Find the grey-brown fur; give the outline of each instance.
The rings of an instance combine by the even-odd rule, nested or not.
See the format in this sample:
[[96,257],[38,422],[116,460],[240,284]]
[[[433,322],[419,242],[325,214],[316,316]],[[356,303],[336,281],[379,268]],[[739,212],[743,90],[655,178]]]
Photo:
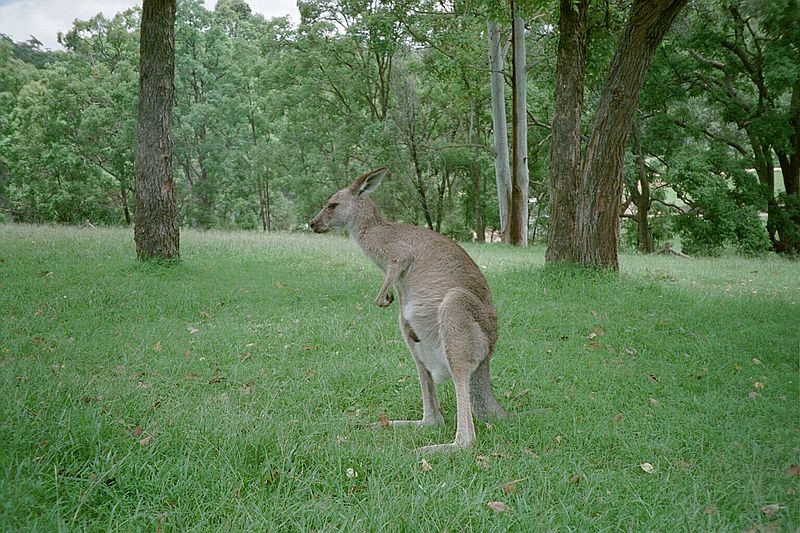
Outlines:
[[390,306],[394,299],[390,291],[393,287],[398,300],[400,329],[418,369],[423,402],[423,418],[419,420],[397,420],[389,423],[394,426],[443,425],[443,418],[434,385],[452,376],[455,384],[457,407],[457,430],[453,443],[422,447],[423,452],[471,446],[475,439],[473,417],[505,416],[505,411],[493,395],[489,375],[489,363],[497,337],[497,319],[489,288],[480,270],[461,247],[438,233],[420,227],[383,220],[368,194],[377,187],[387,170],[383,168],[361,175],[350,186],[335,193],[309,225],[315,232],[322,233],[334,227],[344,227],[363,251],[386,275],[374,303],[382,307]]

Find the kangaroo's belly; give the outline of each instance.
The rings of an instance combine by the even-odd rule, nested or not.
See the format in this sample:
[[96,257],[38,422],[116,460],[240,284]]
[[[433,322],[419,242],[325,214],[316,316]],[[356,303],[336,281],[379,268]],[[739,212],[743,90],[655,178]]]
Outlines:
[[419,306],[408,303],[401,306],[400,313],[401,324],[406,323],[411,330],[409,334],[411,352],[414,358],[428,370],[437,385],[452,376],[439,331],[437,311],[429,306]]

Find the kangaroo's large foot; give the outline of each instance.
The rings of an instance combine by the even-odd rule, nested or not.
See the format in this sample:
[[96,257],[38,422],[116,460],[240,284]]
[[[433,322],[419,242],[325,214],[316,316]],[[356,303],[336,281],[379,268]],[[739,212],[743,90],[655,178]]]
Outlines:
[[423,427],[431,427],[444,425],[444,419],[441,417],[430,417],[430,418],[419,420],[384,420],[380,422],[369,424],[367,427],[371,429],[383,429],[391,427],[412,427],[416,428]]
[[422,454],[433,453],[448,452],[452,452],[467,448],[471,446],[473,442],[466,442],[462,443],[457,441],[455,442],[446,444],[430,445],[421,447],[417,449],[417,453]]

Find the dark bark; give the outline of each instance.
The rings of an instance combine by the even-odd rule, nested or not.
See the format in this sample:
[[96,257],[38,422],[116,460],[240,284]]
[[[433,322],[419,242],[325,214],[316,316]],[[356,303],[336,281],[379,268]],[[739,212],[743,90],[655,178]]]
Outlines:
[[587,145],[581,174],[576,223],[577,240],[574,255],[577,261],[584,266],[618,271],[619,216],[621,203],[623,159],[627,137],[647,71],[658,46],[680,10],[684,7],[688,0],[636,0],[633,6],[607,75],[590,137]]
[[173,147],[171,131],[174,73],[174,25],[176,9],[176,0],[144,0],[142,12],[140,49],[140,88],[136,137],[137,141],[135,161],[136,178],[135,205],[136,224],[134,234],[137,254],[140,259],[158,258],[170,259],[179,257],[179,239],[178,214],[173,189],[172,163]]
[[128,187],[124,185],[120,185],[120,190],[121,200],[126,226],[130,226],[132,221],[128,201]]
[[416,144],[412,139],[409,149],[414,169],[414,177],[412,181],[415,187],[426,224],[429,229],[434,230],[434,223],[431,214],[427,196],[427,191],[421,171],[418,157]]
[[259,202],[259,216],[263,231],[267,232],[271,232],[271,216],[270,195],[269,182],[268,178],[259,176],[257,179]]
[[477,242],[481,243],[485,243],[485,226],[482,215],[481,186],[481,175],[479,166],[476,160],[470,163],[470,173],[473,191],[473,197],[475,216],[475,222],[474,229]]
[[641,143],[641,132],[637,122],[634,120],[632,124],[633,149],[636,160],[637,174],[637,181],[631,188],[631,197],[633,202],[637,209],[636,219],[638,226],[638,248],[640,252],[650,254],[654,253],[654,244],[648,216],[651,204],[651,200],[649,180],[645,159]]
[[784,207],[775,206],[783,212],[776,213],[778,221],[777,228],[779,242],[772,241],[776,252],[800,254],[800,79],[798,79],[793,87],[790,103],[789,120],[789,151],[781,150],[775,150],[781,167],[786,194]]
[[587,18],[588,0],[580,0],[577,4],[571,0],[560,0],[559,35],[556,68],[555,106],[551,132],[549,171],[549,214],[546,259],[548,263],[574,260],[573,253],[575,238],[576,207],[580,168],[581,138],[581,120],[583,103],[587,37]]
[[524,22],[514,1],[511,0],[512,20],[512,131],[512,177],[511,198],[509,218],[509,242],[516,246],[526,246],[528,239],[527,233],[528,209],[528,187],[529,181],[527,159],[527,103],[526,86],[527,79],[524,32]]

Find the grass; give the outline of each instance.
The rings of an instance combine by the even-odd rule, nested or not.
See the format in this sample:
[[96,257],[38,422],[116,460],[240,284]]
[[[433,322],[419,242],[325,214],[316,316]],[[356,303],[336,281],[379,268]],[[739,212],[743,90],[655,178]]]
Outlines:
[[[373,431],[361,427],[385,413],[398,419],[420,416],[420,400],[415,371],[396,328],[395,306],[386,311],[370,305],[383,277],[341,236],[183,232],[182,263],[167,267],[137,263],[129,230],[0,225],[0,432],[0,529],[11,530],[495,531],[741,531],[755,527],[794,532],[800,525],[797,466],[800,462],[800,348],[798,263],[780,259],[694,259],[624,255],[619,276],[543,267],[543,249],[518,250],[501,246],[467,246],[492,286],[502,329],[493,364],[494,388],[513,417],[478,426],[476,447],[454,454],[425,456],[432,469],[423,469],[414,448],[453,439],[455,398],[450,383],[439,388],[447,423],[443,429]],[[497,513],[486,504],[501,500],[508,509]]]

